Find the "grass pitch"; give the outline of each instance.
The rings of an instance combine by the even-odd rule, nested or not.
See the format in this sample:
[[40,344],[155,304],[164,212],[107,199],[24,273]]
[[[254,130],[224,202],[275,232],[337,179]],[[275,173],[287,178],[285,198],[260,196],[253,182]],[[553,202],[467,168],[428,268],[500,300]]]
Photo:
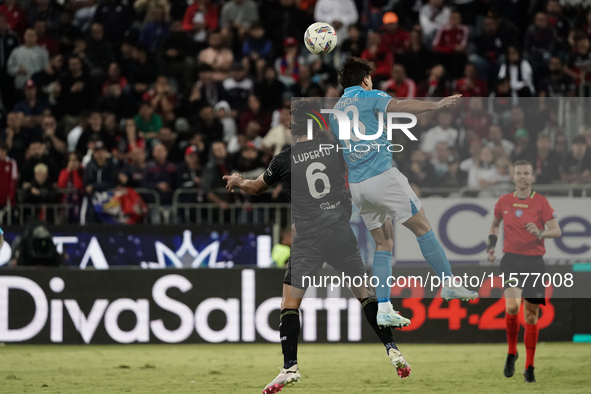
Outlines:
[[[279,345],[241,345],[223,344],[217,345],[42,346],[10,345],[0,347],[0,393],[260,393],[265,385],[277,375],[282,359]],[[334,344],[324,345],[300,344],[299,363],[302,374],[302,383],[283,389],[287,393],[405,393],[515,393],[520,392],[591,393],[591,345],[566,343],[540,343],[536,355],[536,384],[524,385],[522,373],[525,360],[524,344],[519,344],[520,357],[516,364],[516,375],[511,379],[504,378],[502,371],[506,349],[505,345],[400,345],[412,368],[412,375],[404,381],[398,378],[382,346],[377,344],[367,345]]]

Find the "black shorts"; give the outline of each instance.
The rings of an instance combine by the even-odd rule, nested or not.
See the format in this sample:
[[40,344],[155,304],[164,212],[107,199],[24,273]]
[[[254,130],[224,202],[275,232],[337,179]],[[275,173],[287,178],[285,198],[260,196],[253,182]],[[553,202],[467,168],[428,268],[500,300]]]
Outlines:
[[[523,290],[522,297],[531,303],[545,305],[545,287],[543,283],[542,277],[545,272],[545,263],[542,256],[535,256],[506,253],[502,258],[500,264],[500,269],[504,276],[503,289],[514,287],[519,288]],[[530,274],[528,277],[519,274]],[[517,283],[511,287],[510,283]],[[510,275],[513,274],[513,282]]]
[[300,289],[305,289],[308,285],[308,279],[304,285],[302,278],[306,276],[311,278],[319,272],[325,262],[332,266],[336,270],[343,273],[352,279],[357,276],[363,277],[365,273],[365,268],[358,249],[357,240],[348,222],[340,221],[332,225],[327,226],[305,235],[296,234],[292,244],[291,255],[286,268],[284,283]]

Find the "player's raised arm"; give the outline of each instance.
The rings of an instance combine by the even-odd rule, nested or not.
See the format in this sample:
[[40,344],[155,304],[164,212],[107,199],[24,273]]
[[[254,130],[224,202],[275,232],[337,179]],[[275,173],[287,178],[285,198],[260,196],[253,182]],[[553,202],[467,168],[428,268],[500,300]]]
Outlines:
[[265,183],[263,179],[263,173],[257,179],[253,180],[244,179],[240,174],[236,173],[235,174],[229,176],[227,175],[222,178],[227,181],[226,189],[231,192],[233,192],[235,188],[240,188],[245,192],[254,195],[259,195],[269,189],[270,186]]
[[405,100],[400,100],[392,99],[389,103],[387,109],[388,112],[403,112],[415,114],[446,108],[456,104],[458,98],[463,95],[458,94],[452,96],[446,97],[437,102],[431,101],[424,101],[411,99]]
[[495,248],[498,238],[499,230],[502,220],[503,219],[495,216],[491,225],[489,233],[487,251],[488,253],[487,258],[490,263],[493,263],[495,260]]

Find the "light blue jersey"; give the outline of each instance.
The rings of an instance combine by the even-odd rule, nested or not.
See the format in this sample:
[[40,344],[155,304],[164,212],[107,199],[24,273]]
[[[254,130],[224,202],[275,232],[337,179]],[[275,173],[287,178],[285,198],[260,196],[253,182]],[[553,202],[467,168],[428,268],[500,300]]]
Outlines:
[[[351,130],[351,140],[339,140],[344,150],[342,150],[346,162],[349,168],[349,183],[355,183],[360,182],[380,174],[392,168],[392,152],[387,149],[391,144],[386,135],[386,128],[384,124],[382,136],[374,140],[359,140]],[[373,135],[379,130],[378,113],[382,111],[384,122],[386,118],[387,107],[392,97],[382,91],[377,90],[367,91],[360,86],[346,88],[343,95],[334,108],[346,113],[351,120],[356,110],[359,115],[359,128],[361,134]],[[336,138],[339,139],[339,126],[336,118],[332,113],[329,117],[331,128]],[[350,126],[353,127],[353,121]]]

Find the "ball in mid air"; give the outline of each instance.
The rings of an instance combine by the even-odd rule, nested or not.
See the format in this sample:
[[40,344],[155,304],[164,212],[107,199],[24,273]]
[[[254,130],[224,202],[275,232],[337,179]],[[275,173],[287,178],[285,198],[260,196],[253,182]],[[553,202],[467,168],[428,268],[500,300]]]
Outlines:
[[316,22],[308,27],[304,36],[304,42],[308,50],[312,53],[318,55],[324,55],[329,53],[336,48],[338,40],[335,29],[329,24],[324,22]]

